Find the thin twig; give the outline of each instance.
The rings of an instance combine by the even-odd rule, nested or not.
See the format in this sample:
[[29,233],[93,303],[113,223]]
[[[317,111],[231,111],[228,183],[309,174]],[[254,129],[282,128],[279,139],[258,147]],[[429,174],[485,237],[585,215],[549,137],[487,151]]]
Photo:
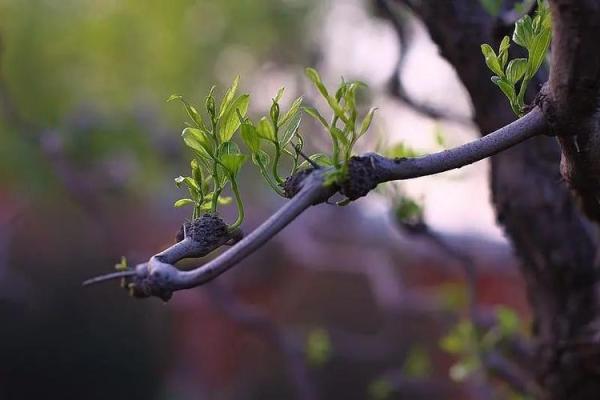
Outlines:
[[373,162],[379,164],[375,166],[375,170],[381,174],[379,183],[395,180],[402,180],[431,175],[463,167],[494,155],[530,138],[547,133],[547,125],[542,111],[536,107],[531,112],[507,125],[481,138],[454,148],[416,158],[403,158],[391,160],[376,154],[369,155],[374,158]]
[[302,151],[299,145],[295,145],[294,148],[297,153],[314,168],[317,169],[321,168],[321,166],[319,165],[311,159],[304,153]]
[[88,286],[115,279],[123,278],[126,277],[130,277],[136,275],[136,270],[129,270],[127,271],[120,271],[106,274],[89,279],[83,282],[81,286]]

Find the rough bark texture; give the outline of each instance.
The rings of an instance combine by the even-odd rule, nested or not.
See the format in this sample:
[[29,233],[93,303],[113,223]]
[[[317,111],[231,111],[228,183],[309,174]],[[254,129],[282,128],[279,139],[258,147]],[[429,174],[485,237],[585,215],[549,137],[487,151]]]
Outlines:
[[[549,137],[538,137],[492,157],[491,185],[492,196],[498,219],[522,260],[522,268],[534,317],[534,334],[537,340],[537,376],[549,399],[600,399],[600,348],[596,337],[599,329],[597,325],[598,303],[596,298],[595,235],[591,224],[581,215],[566,186],[561,182],[560,165],[561,152],[556,140]],[[500,27],[482,10],[479,0],[411,1],[413,11],[423,20],[442,54],[454,67],[471,96],[475,113],[475,120],[482,132],[490,132],[514,119],[506,100],[490,81],[490,74],[478,49],[482,43],[490,43],[496,47],[504,34],[511,34],[513,30]]]
[[546,112],[555,126],[554,130],[560,141],[562,152],[561,172],[564,178],[580,201],[585,213],[595,221],[600,221],[600,128],[599,124],[600,54],[597,41],[600,36],[600,2],[593,0],[554,0],[550,2],[552,8],[553,24],[552,68],[547,93],[544,97]]

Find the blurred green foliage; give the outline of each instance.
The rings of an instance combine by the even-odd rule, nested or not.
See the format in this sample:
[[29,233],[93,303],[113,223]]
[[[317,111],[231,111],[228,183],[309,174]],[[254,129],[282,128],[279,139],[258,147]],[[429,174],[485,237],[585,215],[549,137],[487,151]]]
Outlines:
[[[167,1],[99,0],[0,0],[0,35],[2,42],[1,71],[12,100],[26,120],[42,128],[58,128],[70,155],[88,164],[117,150],[132,152],[142,178],[162,172],[162,164],[149,140],[148,127],[157,127],[163,121],[168,126],[177,127],[181,115],[163,102],[170,93],[177,92],[195,101],[215,82],[230,82],[236,74],[250,74],[266,61],[284,64],[305,61],[307,41],[302,33],[312,1],[242,0],[238,1],[180,0]],[[49,179],[36,148],[24,140],[23,135],[4,121],[0,121],[0,180],[19,184],[26,180],[28,185],[45,183]],[[86,127],[81,139],[74,130],[82,125]],[[179,129],[174,129],[173,136],[177,138]]]
[[525,325],[514,310],[504,306],[496,306],[495,311],[495,322],[492,326],[484,328],[476,325],[469,319],[462,319],[451,329],[449,333],[440,340],[440,345],[443,350],[457,357],[457,362],[450,367],[449,376],[456,381],[463,381],[475,372],[483,368],[482,359],[488,352],[501,351],[506,342],[515,335],[521,333],[525,330]]
[[308,334],[306,342],[306,347],[305,351],[307,360],[310,365],[317,367],[323,366],[330,358],[333,350],[331,340],[327,330],[320,328],[313,328]]
[[[104,270],[125,249],[138,249],[127,256],[134,262],[159,240],[151,233],[171,229],[164,219],[147,211],[151,192],[170,214],[169,202],[160,199],[172,185],[170,177],[190,164],[180,140],[181,111],[164,102],[171,93],[179,93],[199,103],[215,81],[222,88],[240,73],[247,83],[264,64],[282,66],[306,64],[307,44],[305,26],[315,0],[0,0],[0,215],[11,217],[4,221],[0,265],[26,282],[21,288],[5,276],[0,303],[0,316],[10,324],[0,330],[2,359],[11,361],[0,366],[4,380],[0,388],[0,398],[39,398],[53,393],[65,398],[175,398],[161,395],[161,390],[173,390],[164,381],[169,364],[171,327],[163,305],[125,303],[110,287],[81,291],[80,282],[96,271]],[[84,196],[65,196],[65,181],[70,181]],[[67,197],[90,207],[84,219]],[[106,196],[114,188],[122,189],[116,196]],[[128,232],[144,232],[139,237]]]

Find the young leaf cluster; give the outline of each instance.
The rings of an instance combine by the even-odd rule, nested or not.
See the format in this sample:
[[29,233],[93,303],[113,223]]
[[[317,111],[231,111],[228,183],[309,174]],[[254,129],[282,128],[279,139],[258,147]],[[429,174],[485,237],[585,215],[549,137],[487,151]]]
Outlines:
[[527,87],[530,81],[535,75],[545,59],[551,40],[551,16],[548,6],[544,0],[538,0],[536,13],[533,19],[527,14],[515,23],[515,29],[512,37],[512,41],[527,50],[528,58],[516,58],[508,61],[508,53],[510,45],[510,37],[504,36],[497,54],[489,44],[482,44],[481,49],[488,67],[495,75],[491,78],[492,82],[498,86],[508,99],[514,113],[519,116],[523,115],[525,111],[524,99]]
[[[213,87],[204,101],[204,115],[179,95],[170,96],[169,101],[178,100],[182,103],[191,121],[181,134],[185,143],[193,152],[195,157],[190,162],[191,176],[180,176],[174,180],[178,187],[186,186],[190,196],[175,201],[175,207],[191,205],[193,209],[192,219],[196,219],[205,213],[216,213],[218,205],[230,202],[232,198],[222,197],[223,192],[229,184],[238,209],[238,218],[230,227],[240,226],[244,216],[244,209],[238,186],[238,174],[247,157],[232,140],[238,131],[249,152],[252,161],[267,182],[276,193],[284,196],[283,185],[286,177],[292,175],[309,164],[330,167],[332,172],[327,177],[326,184],[340,182],[346,175],[348,162],[353,154],[353,148],[357,140],[366,133],[371,124],[375,109],[371,108],[359,122],[356,100],[357,89],[365,84],[358,82],[342,82],[333,95],[326,88],[316,70],[309,68],[305,72],[334,113],[328,122],[318,110],[312,107],[302,107],[302,97],[295,99],[286,112],[281,111],[280,101],[284,93],[284,88],[280,89],[273,99],[268,113],[256,122],[246,116],[249,103],[249,94],[236,95],[240,78],[236,78],[217,107]],[[302,153],[304,141],[299,131],[303,111],[313,117],[325,127],[332,141],[332,153],[306,156]],[[282,176],[281,171],[283,158],[288,158],[288,172]],[[307,159],[302,162],[300,156]]]
[[[238,118],[241,124],[241,135],[244,142],[250,151],[252,161],[257,167],[264,178],[275,192],[283,197],[282,184],[285,178],[280,175],[279,168],[283,156],[289,156],[292,161],[292,167],[289,175],[293,175],[299,167],[299,152],[302,148],[304,142],[299,132],[302,115],[301,111],[302,97],[295,99],[288,110],[282,115],[279,102],[284,92],[284,88],[280,88],[272,103],[268,116],[262,116],[256,124],[251,119],[239,114]],[[265,147],[272,147],[273,153],[273,158],[265,151]]]
[[332,118],[328,122],[315,107],[304,107],[304,111],[321,124],[329,134],[332,142],[332,151],[331,155],[321,154],[316,154],[311,157],[317,164],[334,167],[334,171],[328,178],[328,183],[338,182],[344,179],[346,175],[348,162],[353,154],[353,149],[358,139],[366,133],[370,126],[376,109],[372,107],[359,122],[356,100],[356,94],[358,89],[366,84],[357,81],[347,82],[342,79],[341,84],[333,94],[329,92],[317,71],[311,67],[305,70],[307,76],[324,99],[332,111]]
[[495,310],[496,324],[492,327],[484,331],[479,330],[471,321],[463,320],[453,327],[449,333],[439,342],[443,350],[458,357],[458,361],[451,367],[450,372],[451,378],[457,381],[461,381],[465,379],[475,371],[482,367],[481,362],[481,355],[498,349],[509,339],[521,330],[523,325],[517,314],[512,310],[506,307],[500,306]]
[[249,102],[249,94],[242,94],[236,97],[239,81],[238,76],[226,91],[218,107],[214,95],[214,85],[205,100],[206,115],[202,116],[198,110],[178,95],[171,96],[168,101],[177,100],[181,101],[185,108],[192,123],[184,129],[181,135],[186,146],[190,148],[195,156],[191,163],[191,176],[180,176],[174,180],[178,187],[183,185],[188,188],[189,198],[184,198],[175,202],[175,207],[181,207],[187,205],[193,205],[193,219],[197,218],[204,213],[216,213],[218,205],[230,202],[232,200],[221,195],[229,183],[238,209],[238,218],[230,227],[236,227],[240,225],[244,217],[243,203],[239,192],[237,179],[238,173],[247,158],[232,140],[240,125],[240,118],[246,114]]

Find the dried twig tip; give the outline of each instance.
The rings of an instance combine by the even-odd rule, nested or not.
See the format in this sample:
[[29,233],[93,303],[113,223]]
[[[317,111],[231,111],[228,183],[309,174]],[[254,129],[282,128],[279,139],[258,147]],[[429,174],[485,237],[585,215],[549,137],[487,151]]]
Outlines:
[[134,270],[129,270],[125,271],[120,271],[98,276],[87,280],[82,283],[82,286],[89,286],[95,284],[100,283],[111,280],[125,277],[134,276],[137,272]]

